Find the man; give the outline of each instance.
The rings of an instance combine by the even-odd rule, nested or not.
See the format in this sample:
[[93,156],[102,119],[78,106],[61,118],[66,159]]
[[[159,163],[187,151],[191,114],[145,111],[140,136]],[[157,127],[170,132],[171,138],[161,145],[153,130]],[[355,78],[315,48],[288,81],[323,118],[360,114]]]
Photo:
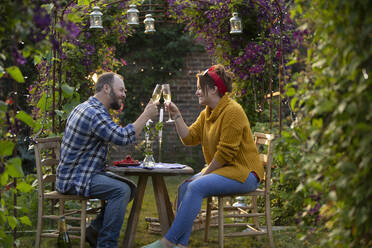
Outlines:
[[70,114],[67,121],[64,135],[61,146],[61,156],[57,171],[56,188],[60,193],[83,195],[98,198],[106,201],[105,209],[97,217],[87,229],[87,241],[92,245],[101,248],[109,247],[113,248],[118,246],[118,239],[123,222],[127,204],[130,200],[131,190],[127,183],[108,177],[104,172],[109,142],[119,145],[126,145],[134,142],[139,136],[146,122],[157,115],[157,106],[150,100],[145,109],[135,122],[124,127],[119,126],[114,123],[109,113],[110,109],[118,110],[126,96],[126,91],[122,76],[111,72],[100,75],[97,82],[95,95],[76,107]]

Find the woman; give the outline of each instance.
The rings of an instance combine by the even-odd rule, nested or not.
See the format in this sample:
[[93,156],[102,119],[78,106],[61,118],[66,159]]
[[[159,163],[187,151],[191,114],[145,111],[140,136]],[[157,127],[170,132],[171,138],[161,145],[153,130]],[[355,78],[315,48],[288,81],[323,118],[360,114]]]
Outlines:
[[255,190],[263,177],[264,171],[253,138],[248,119],[242,107],[225,93],[231,92],[233,74],[222,65],[218,64],[197,75],[197,87],[196,94],[200,105],[206,106],[194,123],[189,128],[185,123],[178,108],[173,102],[166,106],[173,117],[178,134],[185,145],[196,145],[201,144],[207,166],[199,173],[187,180],[179,187],[178,196],[177,214],[171,227],[163,238],[145,247],[150,248],[187,247],[194,220],[200,211],[203,198],[214,195],[236,193],[243,193]]

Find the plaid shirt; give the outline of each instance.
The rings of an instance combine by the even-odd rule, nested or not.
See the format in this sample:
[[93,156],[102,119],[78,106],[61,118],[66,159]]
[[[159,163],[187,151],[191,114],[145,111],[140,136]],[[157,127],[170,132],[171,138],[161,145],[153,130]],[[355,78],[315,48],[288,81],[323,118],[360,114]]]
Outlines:
[[79,195],[89,196],[90,182],[93,174],[104,170],[108,149],[108,143],[111,142],[117,145],[126,145],[134,142],[136,140],[134,127],[131,123],[125,127],[121,127],[114,123],[109,113],[103,104],[99,100],[94,97],[90,97],[87,101],[79,105],[71,112],[67,121],[66,127],[61,146],[61,153],[60,162],[57,168],[56,190],[62,193],[67,193],[73,186]]

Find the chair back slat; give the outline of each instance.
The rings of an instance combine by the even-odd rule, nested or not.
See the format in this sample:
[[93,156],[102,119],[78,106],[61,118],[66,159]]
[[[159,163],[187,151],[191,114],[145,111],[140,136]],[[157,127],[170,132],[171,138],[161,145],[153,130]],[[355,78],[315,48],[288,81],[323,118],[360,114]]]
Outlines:
[[272,140],[274,139],[274,135],[257,132],[254,133],[254,138],[257,149],[259,152],[260,158],[264,166],[265,170],[264,178],[265,184],[265,190],[268,195],[270,191],[271,178],[272,156]]
[[43,159],[41,162],[42,167],[48,167],[57,166],[59,162],[59,159],[53,158],[46,158],[48,159]]
[[54,183],[56,180],[56,175],[54,174],[50,174],[52,175],[44,175],[43,180],[43,184],[46,183]]
[[266,168],[268,160],[267,159],[267,155],[265,154],[260,153],[259,156],[260,154],[260,159]]
[[39,138],[35,140],[35,144],[34,146],[36,167],[37,171],[38,189],[38,193],[39,197],[43,197],[45,189],[47,183],[52,185],[50,190],[54,190],[54,183],[56,179],[55,170],[59,163],[60,151],[61,137],[51,137],[49,138]]

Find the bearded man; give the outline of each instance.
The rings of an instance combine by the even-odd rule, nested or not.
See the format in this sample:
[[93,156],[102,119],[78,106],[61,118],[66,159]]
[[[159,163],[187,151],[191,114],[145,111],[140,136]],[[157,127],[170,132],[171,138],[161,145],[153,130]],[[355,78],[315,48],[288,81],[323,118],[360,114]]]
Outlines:
[[106,201],[104,209],[91,224],[87,229],[86,237],[91,246],[103,248],[107,247],[112,248],[118,247],[118,239],[123,222],[127,205],[131,198],[132,191],[130,182],[123,182],[110,177],[104,172],[107,156],[109,142],[123,146],[134,142],[139,136],[147,121],[157,115],[157,106],[150,100],[143,112],[134,123],[122,127],[114,123],[109,113],[110,109],[119,110],[126,95],[126,90],[123,79],[119,74],[108,72],[99,76],[96,84],[95,95],[90,97],[87,101],[78,105],[70,114],[68,118],[61,146],[60,162],[57,168],[56,190],[65,194],[73,194],[96,198]]

